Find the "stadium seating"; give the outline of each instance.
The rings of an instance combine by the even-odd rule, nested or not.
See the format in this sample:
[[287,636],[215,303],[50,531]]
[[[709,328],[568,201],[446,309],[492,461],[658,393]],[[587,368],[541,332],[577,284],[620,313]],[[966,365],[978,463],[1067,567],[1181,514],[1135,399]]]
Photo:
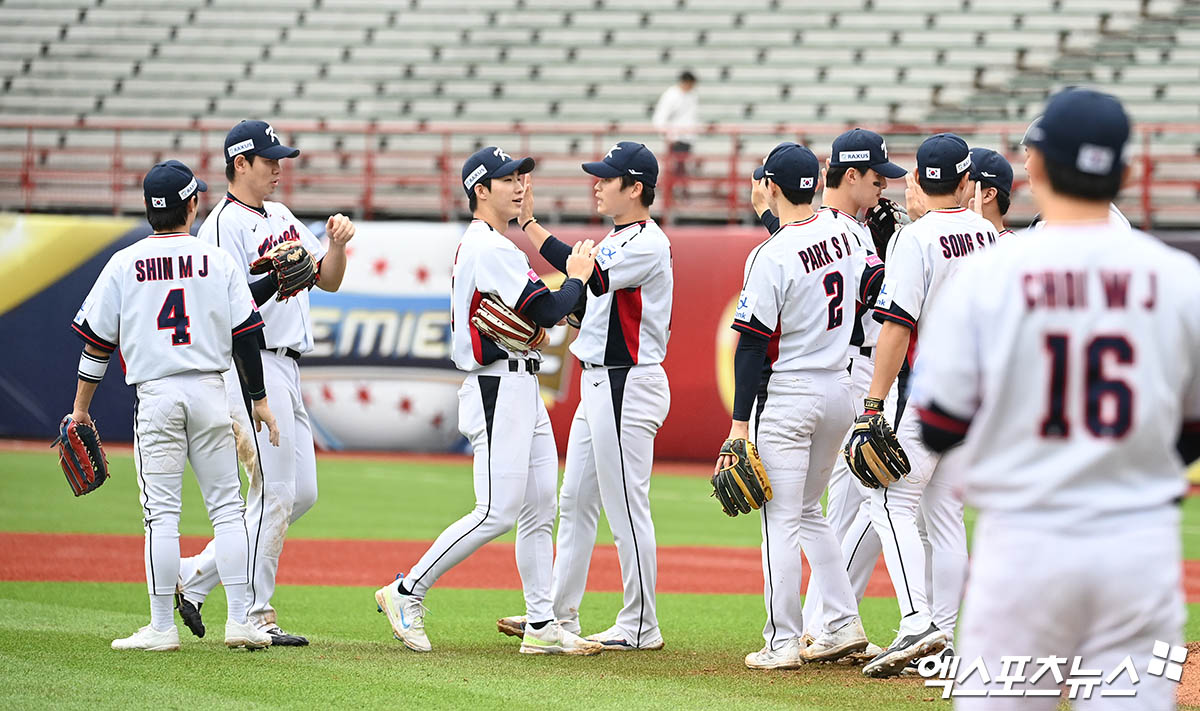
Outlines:
[[[120,132],[87,128],[108,120],[163,119],[163,126],[147,133],[162,151],[183,145],[201,119],[225,124],[251,115],[276,121],[393,122],[392,128],[436,126],[455,138],[390,136],[375,163],[404,172],[433,164],[385,154],[423,143],[439,153],[449,141],[459,153],[499,139],[469,127],[488,122],[603,126],[571,136],[552,129],[524,141],[538,157],[574,166],[620,133],[663,145],[647,126],[658,96],[683,67],[697,71],[702,119],[714,125],[744,127],[751,133],[738,141],[721,132],[697,139],[692,176],[715,181],[692,193],[718,191],[723,177],[746,173],[762,147],[793,134],[786,125],[823,123],[828,129],[809,138],[818,149],[842,125],[891,126],[893,151],[912,153],[921,126],[1003,122],[1004,150],[1012,151],[1019,136],[1010,127],[1029,122],[1049,91],[1080,82],[1112,90],[1141,122],[1200,122],[1200,3],[1196,0],[1012,0],[1000,4],[969,0],[741,0],[414,0],[393,4],[361,0],[84,0],[0,0],[0,114],[7,122],[0,132],[0,206],[24,207],[29,197],[17,178],[33,141],[36,168],[59,169],[84,154],[51,154],[72,146],[105,155]],[[360,124],[310,148],[319,153],[300,167],[324,172],[307,183],[342,184],[363,170],[366,137]],[[1153,147],[1178,192],[1164,219],[1200,222],[1184,158],[1195,155],[1200,136],[1191,133]],[[446,187],[428,177],[423,186],[397,181],[372,192],[384,204],[437,204]],[[138,209],[137,192],[77,192],[78,205]],[[306,198],[345,200],[313,208],[354,209],[353,191],[325,187],[307,188]],[[33,131],[16,126],[20,118],[83,119],[85,125]],[[716,195],[691,216],[726,217],[728,200]],[[575,183],[547,189],[558,205],[573,205]],[[201,144],[209,150],[220,143],[220,130],[207,127]],[[732,169],[729,154],[735,144],[745,151]]]

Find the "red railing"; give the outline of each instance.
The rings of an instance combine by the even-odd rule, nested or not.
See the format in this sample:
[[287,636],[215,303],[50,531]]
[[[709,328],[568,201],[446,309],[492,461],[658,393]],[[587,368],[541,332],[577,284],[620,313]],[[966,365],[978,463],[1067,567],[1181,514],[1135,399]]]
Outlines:
[[[836,124],[712,125],[703,130],[697,151],[687,156],[667,156],[651,127],[642,125],[521,123],[446,123],[279,120],[273,124],[282,139],[302,149],[301,162],[285,161],[280,197],[298,212],[352,211],[364,217],[383,215],[450,219],[466,211],[459,180],[461,161],[478,145],[499,144],[511,153],[536,156],[539,209],[577,217],[591,215],[590,179],[577,168],[580,161],[597,159],[618,139],[646,140],[661,157],[658,208],[662,220],[697,219],[738,222],[748,219],[748,175],[776,140],[795,140],[813,147],[822,159],[833,137],[847,128]],[[139,120],[0,117],[0,208],[24,210],[98,210],[137,213],[142,209],[140,183],[145,170],[154,162],[168,158],[184,159],[202,178],[223,186],[221,151],[228,120]],[[1200,225],[1200,166],[1164,176],[1161,167],[1199,163],[1200,124],[1141,124],[1130,147],[1134,178],[1120,204],[1140,225]],[[1035,210],[1024,186],[1023,157],[1019,143],[1025,124],[992,124],[867,126],[887,137],[894,161],[910,167],[916,147],[925,136],[945,130],[961,134],[969,143],[995,148],[1008,156],[1017,175],[1010,218],[1019,223]],[[901,200],[902,184],[896,180],[888,193]],[[675,172],[677,162],[687,166],[686,176]]]

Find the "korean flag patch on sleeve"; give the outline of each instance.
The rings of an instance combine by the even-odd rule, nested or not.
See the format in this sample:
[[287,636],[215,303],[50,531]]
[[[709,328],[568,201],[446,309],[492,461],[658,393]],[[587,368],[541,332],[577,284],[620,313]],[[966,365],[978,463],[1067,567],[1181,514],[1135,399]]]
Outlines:
[[614,266],[622,261],[625,256],[621,245],[601,244],[597,253],[596,260],[596,264],[603,270],[609,270]]
[[736,307],[735,314],[735,320],[749,322],[753,316],[757,298],[755,294],[748,290],[743,290],[739,296]]

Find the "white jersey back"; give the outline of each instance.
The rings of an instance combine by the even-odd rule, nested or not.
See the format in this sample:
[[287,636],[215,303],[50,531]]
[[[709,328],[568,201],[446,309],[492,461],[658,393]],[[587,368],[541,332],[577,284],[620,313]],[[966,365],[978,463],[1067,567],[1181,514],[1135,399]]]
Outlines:
[[[834,208],[824,207],[820,209],[830,211],[844,228],[856,247],[864,250],[868,255],[877,257],[873,239],[868,228],[852,216]],[[851,340],[851,355],[859,354],[859,348],[873,348],[876,344],[881,324],[874,319],[871,310],[866,310],[859,319]],[[870,285],[864,285],[864,291],[869,290]],[[883,276],[882,271],[879,276]]]
[[[261,211],[227,195],[208,216],[198,231],[199,238],[228,252],[242,268],[244,278],[253,283],[267,275],[249,275],[249,266],[274,246],[284,241],[298,240],[318,262],[325,256],[328,247],[319,239],[281,203],[265,201]],[[260,307],[265,326],[264,335],[267,349],[290,348],[304,354],[313,349],[313,334],[309,312],[309,291],[303,291],[283,302],[276,301],[273,297]]]
[[460,370],[471,371],[505,358],[517,357],[541,360],[539,351],[513,352],[484,336],[469,322],[484,295],[494,296],[519,313],[531,299],[547,291],[547,287],[531,267],[527,256],[508,239],[484,221],[476,219],[469,224],[460,241],[453,266],[451,315],[452,331],[452,359]]
[[936,303],[937,293],[970,256],[996,243],[998,232],[991,222],[966,208],[932,210],[900,231],[889,244],[884,284],[876,301],[876,318],[898,322],[920,332],[920,317],[927,303]]
[[854,327],[856,298],[860,295],[860,279],[866,264],[866,253],[856,247],[848,231],[832,212],[821,210],[805,221],[785,224],[770,238],[752,251],[746,262],[744,286],[736,307],[733,329],[769,337],[768,358],[773,372],[844,369],[848,367],[848,347]]
[[662,363],[665,357],[670,331],[673,302],[673,273],[670,241],[660,227],[652,219],[611,230],[599,245],[594,276],[590,281],[585,314],[577,337],[569,350],[583,362],[599,365],[624,366]]
[[1200,428],[1200,262],[1139,231],[1110,222],[1054,227],[1018,233],[992,252],[967,264],[931,314],[914,377],[913,401],[920,407],[936,406],[965,431],[966,495],[969,503],[989,515],[1013,517],[1030,526],[1080,529],[1080,525],[1112,521],[1111,517],[1157,513],[1185,492],[1186,484],[1175,448],[1181,421]]
[[149,236],[117,252],[110,258],[74,319],[73,329],[89,342],[108,352],[118,347],[126,369],[126,382],[131,385],[180,373],[225,371],[230,367],[234,331],[262,327],[241,270],[229,255],[187,234]]

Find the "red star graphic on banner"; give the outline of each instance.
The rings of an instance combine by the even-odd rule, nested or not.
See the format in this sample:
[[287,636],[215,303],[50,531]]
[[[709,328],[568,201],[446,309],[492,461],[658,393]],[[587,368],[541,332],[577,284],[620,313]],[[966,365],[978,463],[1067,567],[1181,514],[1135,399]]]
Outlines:
[[416,268],[415,273],[415,277],[418,283],[424,284],[428,280],[429,276],[429,271],[425,266],[421,265]]
[[334,398],[333,392],[330,386],[327,384],[322,386],[322,399],[326,402],[333,402]]
[[388,268],[388,263],[387,259],[381,257],[373,262],[372,267],[377,276],[383,276]]
[[369,404],[371,400],[370,392],[367,386],[359,386],[357,389],[357,398],[360,403],[365,404]]
[[410,413],[412,410],[412,403],[409,397],[403,397],[399,402],[397,406],[400,411],[406,413]]
[[431,425],[436,429],[440,429],[442,426],[444,420],[442,414],[439,413],[433,417],[431,421]]

